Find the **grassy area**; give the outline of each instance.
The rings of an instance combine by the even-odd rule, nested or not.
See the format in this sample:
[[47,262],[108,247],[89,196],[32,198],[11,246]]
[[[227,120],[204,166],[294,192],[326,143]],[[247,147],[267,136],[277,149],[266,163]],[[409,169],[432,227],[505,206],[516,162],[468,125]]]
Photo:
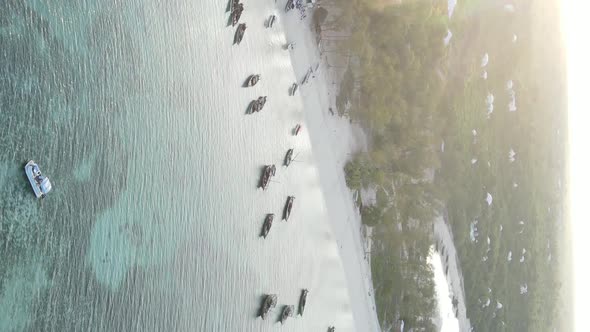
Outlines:
[[[559,38],[556,33],[546,33],[538,40],[532,37],[540,33],[536,26],[545,11],[532,5],[513,20],[499,19],[507,13],[497,12],[492,15],[474,15],[478,2],[468,2],[460,13],[472,15],[456,25],[464,31],[479,31],[480,46],[467,34],[457,36],[455,50],[469,50],[470,57],[478,61],[484,52],[490,53],[489,78],[485,81],[480,78],[481,69],[476,61],[465,71],[469,77],[463,81],[463,89],[453,98],[452,111],[454,117],[444,135],[447,147],[438,179],[441,186],[448,189],[447,207],[464,273],[468,315],[478,331],[496,331],[511,330],[547,331],[559,328],[558,301],[560,289],[558,278],[559,263],[556,259],[559,248],[558,237],[563,211],[565,140],[560,133],[566,133],[564,70]],[[517,112],[507,112],[508,101],[506,83],[509,79],[513,80],[517,94]],[[495,111],[489,119],[485,116],[484,99],[488,92],[495,93]],[[469,224],[478,219],[479,240],[475,244],[469,240]],[[526,40],[515,43],[509,42],[512,31],[518,31]],[[483,196],[488,192],[492,193],[494,198],[492,206],[488,207]],[[541,21],[546,25],[559,25],[556,16]],[[515,162],[508,162],[508,152],[512,148],[517,153]],[[493,47],[493,39],[506,46]],[[520,286],[526,286],[528,292],[521,295]],[[475,140],[471,133],[474,128],[479,132]],[[467,161],[476,157],[479,161],[474,165]],[[480,38],[484,32],[495,38]],[[483,307],[489,298],[492,302],[489,307]],[[503,303],[501,309],[496,308],[497,302]],[[486,245],[488,236],[491,240],[491,246]],[[507,260],[512,251],[512,261]],[[501,39],[495,33],[507,38]]]
[[[558,327],[560,293],[558,252],[563,208],[565,135],[566,131],[564,66],[560,46],[557,15],[546,1],[541,4],[517,1],[515,14],[505,11],[501,5],[473,0],[459,3],[452,20],[448,21],[444,9],[434,2],[417,2],[376,10],[361,0],[356,0],[343,11],[341,21],[354,26],[353,35],[341,45],[360,61],[349,69],[339,97],[341,106],[349,100],[354,84],[358,84],[359,101],[352,104],[349,116],[369,129],[372,145],[368,152],[357,156],[345,168],[348,186],[355,189],[365,186],[381,188],[381,198],[376,206],[363,208],[363,222],[374,227],[373,273],[379,317],[385,329],[401,317],[410,328],[430,330],[435,328],[424,319],[434,314],[432,272],[425,261],[432,239],[432,216],[444,206],[447,210],[464,276],[468,317],[477,331],[551,331]],[[444,48],[441,43],[448,27],[454,34],[450,47]],[[470,241],[470,226],[477,219],[478,241]],[[494,94],[494,111],[488,115],[486,101],[488,94]],[[517,112],[507,111],[513,92],[516,99]],[[480,62],[486,52],[490,60],[484,69]],[[484,202],[487,192],[493,196],[492,206]],[[508,159],[511,149],[516,153],[514,162]],[[434,182],[426,175],[434,171]],[[486,80],[481,77],[484,70],[489,74]],[[444,140],[445,152],[439,148]]]

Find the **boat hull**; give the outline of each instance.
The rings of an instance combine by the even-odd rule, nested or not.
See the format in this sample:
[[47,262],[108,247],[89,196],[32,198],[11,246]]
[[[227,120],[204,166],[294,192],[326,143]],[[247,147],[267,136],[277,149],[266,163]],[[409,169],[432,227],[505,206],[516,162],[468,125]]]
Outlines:
[[290,91],[290,96],[294,96],[298,88],[298,85],[295,83],[294,83],[291,88]]
[[288,0],[286,5],[285,8],[285,12],[289,12],[290,10],[295,9],[294,1],[292,0]]
[[263,302],[259,311],[259,316],[264,320],[265,320],[269,312],[272,308],[276,307],[277,300],[277,296],[274,294],[270,294],[265,296]]
[[293,149],[289,149],[286,154],[284,160],[284,166],[288,167],[293,159]]
[[246,25],[243,23],[241,24],[239,24],[234,37],[234,44],[240,45],[238,44],[240,44],[242,40],[246,29]]
[[283,214],[283,220],[288,221],[292,208],[293,203],[295,198],[293,196],[289,196],[285,205],[284,211]]
[[[38,167],[38,165],[32,160],[31,160],[25,165],[24,169],[31,186],[36,197],[39,198],[45,197],[45,193],[43,192],[41,187],[39,183],[35,180],[35,177],[41,175],[40,171],[37,175],[34,171],[34,167]],[[47,190],[51,190],[50,184],[49,183],[49,189]]]
[[275,165],[265,165],[263,169],[259,183],[259,188],[261,188],[265,191],[270,181],[271,177],[275,175],[276,169]]
[[292,317],[294,309],[293,305],[285,305],[283,309],[280,320],[281,324],[284,324],[289,317]]
[[257,75],[250,75],[244,83],[243,87],[252,87],[256,85],[260,79],[260,75],[256,74]]
[[272,226],[272,223],[274,218],[274,214],[269,214],[265,219],[265,221],[263,225],[262,231],[260,236],[261,236],[266,239]]
[[303,289],[301,294],[298,309],[298,314],[302,316],[303,315],[306,303],[307,293],[308,295],[308,291],[307,289]]

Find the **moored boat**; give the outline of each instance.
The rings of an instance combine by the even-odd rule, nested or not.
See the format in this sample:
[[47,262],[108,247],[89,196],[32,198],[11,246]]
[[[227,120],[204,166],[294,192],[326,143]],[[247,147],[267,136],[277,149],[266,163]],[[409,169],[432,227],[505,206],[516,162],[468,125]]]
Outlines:
[[275,175],[276,171],[276,167],[273,163],[273,165],[266,165],[263,170],[260,180],[259,187],[265,190],[270,182],[271,177]]
[[289,196],[287,199],[284,210],[283,216],[283,220],[288,221],[292,208],[295,197],[293,196]]
[[230,15],[230,24],[233,26],[231,27],[235,26],[238,23],[244,9],[244,5],[240,3],[237,3],[233,8]]
[[234,44],[240,44],[242,40],[247,27],[245,23],[242,23],[238,25],[234,38]]
[[302,128],[303,127],[299,124],[297,124],[294,129],[294,131],[293,131],[295,136],[297,136],[300,132]]
[[52,190],[52,185],[50,181],[47,177],[43,176],[37,163],[32,160],[30,160],[24,167],[27,177],[37,198],[43,198]]
[[260,74],[252,74],[254,75],[250,75],[246,81],[245,86],[247,87],[251,87],[257,84],[260,80]]
[[261,235],[262,237],[266,238],[269,232],[273,222],[275,214],[268,214],[267,215],[264,222]]
[[284,166],[286,166],[288,167],[293,159],[293,155],[294,149],[291,148],[290,150],[289,148],[285,156],[284,162]]
[[269,294],[265,296],[263,303],[259,311],[259,316],[264,320],[267,316],[268,312],[273,308],[276,307],[277,301],[277,295],[273,294]]
[[307,289],[303,289],[301,293],[298,309],[298,313],[299,315],[303,315],[304,310],[306,303],[306,299],[308,294],[308,290]]
[[284,324],[288,317],[293,317],[294,307],[293,305],[287,305],[283,307],[283,311],[282,311],[280,320],[281,324]]
[[262,96],[252,101],[250,104],[248,112],[250,114],[261,111],[265,105],[267,98],[266,96]]

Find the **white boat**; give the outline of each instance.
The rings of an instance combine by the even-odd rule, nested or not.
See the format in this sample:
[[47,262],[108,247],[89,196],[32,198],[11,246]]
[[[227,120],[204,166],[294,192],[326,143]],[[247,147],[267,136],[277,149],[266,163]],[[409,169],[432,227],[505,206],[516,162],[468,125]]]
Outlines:
[[48,178],[42,175],[40,170],[37,164],[31,159],[25,166],[25,172],[27,176],[35,194],[37,198],[43,198],[51,191],[52,187],[51,183]]

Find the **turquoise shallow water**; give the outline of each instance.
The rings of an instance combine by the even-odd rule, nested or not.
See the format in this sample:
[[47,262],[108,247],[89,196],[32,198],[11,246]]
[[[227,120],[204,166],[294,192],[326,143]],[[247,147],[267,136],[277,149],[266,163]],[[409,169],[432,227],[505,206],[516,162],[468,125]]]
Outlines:
[[[308,137],[289,135],[295,124],[302,121],[301,100],[286,93],[295,79],[288,53],[281,49],[286,38],[279,27],[270,31],[263,27],[264,19],[276,11],[274,1],[248,0],[243,17],[249,27],[241,46],[231,46],[234,30],[226,27],[226,3],[214,1],[116,1],[3,1],[0,8],[0,331],[254,331],[277,330],[278,309],[269,322],[254,318],[263,293],[278,293],[279,305],[296,304],[302,287],[310,290],[305,317],[290,320],[279,329],[289,331],[324,331],[333,324],[341,331],[355,330],[350,301],[340,258],[326,215],[324,199]],[[35,159],[54,184],[54,190],[46,200],[36,201],[21,168],[28,159]],[[295,148],[298,161],[289,168],[279,167],[275,181],[266,192],[255,189],[263,163],[280,165],[287,148]],[[280,214],[287,195],[298,197],[289,223],[276,221],[267,240],[258,239],[265,213]],[[263,112],[249,116],[244,115],[248,102],[261,94],[270,97]],[[240,85],[249,74],[262,73],[262,81],[254,88],[244,89]]]

